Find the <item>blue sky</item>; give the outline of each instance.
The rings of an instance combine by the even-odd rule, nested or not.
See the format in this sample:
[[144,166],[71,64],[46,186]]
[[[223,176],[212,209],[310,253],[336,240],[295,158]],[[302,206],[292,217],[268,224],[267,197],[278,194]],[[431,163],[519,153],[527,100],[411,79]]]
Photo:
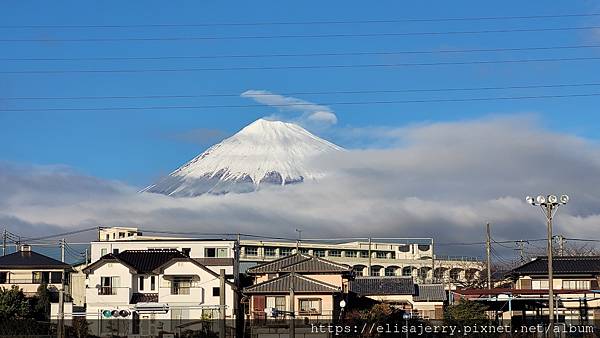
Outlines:
[[[16,97],[191,95],[217,93],[240,94],[248,90],[265,90],[275,93],[350,90],[387,90],[563,84],[600,82],[598,60],[560,62],[384,68],[298,69],[132,73],[0,74],[0,161],[25,164],[63,164],[89,175],[122,181],[142,187],[188,160],[211,144],[260,117],[278,113],[276,107],[262,107],[176,110],[139,110],[6,112],[1,109],[153,106],[250,105],[256,102],[244,97],[164,99],[58,100],[9,100]],[[253,59],[74,61],[10,61],[6,58],[146,57],[238,54],[380,52],[415,50],[542,47],[586,45],[600,45],[600,33],[596,30],[476,34],[456,34],[355,38],[299,38],[224,40],[117,42],[0,42],[0,71],[80,69],[132,69],[344,64],[455,62],[475,60],[600,57],[600,48],[418,55],[266,58]],[[518,16],[600,12],[593,2],[504,1],[500,2],[456,1],[448,2],[419,1],[411,3],[395,1],[363,2],[340,1],[262,2],[182,1],[168,7],[157,1],[48,2],[6,1],[0,6],[1,25],[130,25],[247,22],[276,22],[461,17]],[[440,121],[470,120],[490,115],[536,114],[549,130],[598,139],[598,97],[561,99],[372,105],[330,105],[338,119],[338,124],[315,132],[346,147],[369,146],[360,140],[344,137],[344,131],[352,128],[393,127]],[[206,36],[291,35],[483,30],[572,27],[600,25],[600,17],[572,17],[548,19],[418,22],[383,24],[228,26],[169,28],[86,28],[82,29],[32,28],[0,28],[0,39],[50,39]],[[294,95],[300,99],[318,103],[353,101],[406,100],[441,98],[599,93],[599,87],[431,93],[324,95]],[[292,120],[302,112],[279,112]]]

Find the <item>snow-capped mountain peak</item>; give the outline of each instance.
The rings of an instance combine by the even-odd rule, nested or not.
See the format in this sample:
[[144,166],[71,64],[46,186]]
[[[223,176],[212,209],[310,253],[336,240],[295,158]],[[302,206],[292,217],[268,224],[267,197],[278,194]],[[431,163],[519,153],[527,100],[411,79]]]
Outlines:
[[245,127],[234,135],[211,147],[155,184],[143,190],[175,196],[197,196],[205,193],[220,194],[231,192],[247,192],[255,190],[262,185],[286,185],[316,179],[324,174],[307,165],[311,157],[328,152],[341,151],[341,148],[312,134],[297,124],[260,119]]

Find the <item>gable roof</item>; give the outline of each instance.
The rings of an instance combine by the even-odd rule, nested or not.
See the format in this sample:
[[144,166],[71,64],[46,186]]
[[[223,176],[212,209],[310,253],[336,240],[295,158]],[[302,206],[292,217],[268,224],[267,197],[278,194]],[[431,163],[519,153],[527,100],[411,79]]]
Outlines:
[[[578,275],[600,274],[600,256],[558,256],[553,258],[553,274]],[[535,258],[535,259],[516,268],[511,271],[510,275],[543,275],[548,273],[548,258],[545,256]]]
[[168,249],[163,250],[126,250],[117,254],[110,253],[101,257],[101,258],[84,269],[84,273],[88,273],[99,265],[108,261],[118,262],[139,273],[150,273],[161,266],[176,258],[188,258],[184,254],[176,250]]
[[30,269],[34,268],[47,269],[71,269],[70,265],[47,256],[31,251],[20,251],[0,257],[0,269]]
[[296,294],[301,293],[333,293],[342,292],[339,287],[304,276],[292,272],[292,273],[277,277],[267,281],[251,286],[245,288],[243,293],[250,294],[256,294],[275,293],[279,294],[284,293],[289,293],[292,287]]
[[444,301],[447,299],[443,284],[415,284],[415,294],[413,298],[414,301]]
[[412,277],[384,277],[375,276],[371,277],[357,277],[349,283],[349,290],[355,293],[359,296],[378,295],[413,295],[415,292],[415,286]]
[[352,270],[349,265],[341,264],[317,257],[304,254],[298,253],[288,256],[247,269],[247,273],[252,274],[274,273],[283,272],[312,273],[348,273]]

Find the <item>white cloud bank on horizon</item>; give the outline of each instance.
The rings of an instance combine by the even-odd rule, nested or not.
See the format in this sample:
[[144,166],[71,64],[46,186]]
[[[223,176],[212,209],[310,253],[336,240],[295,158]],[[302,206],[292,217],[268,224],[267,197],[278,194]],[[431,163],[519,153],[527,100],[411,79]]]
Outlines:
[[[264,90],[249,90],[242,93],[240,97],[248,98],[265,105],[274,107],[281,112],[300,112],[301,116],[295,116],[291,118],[292,122],[298,123],[307,127],[327,127],[337,124],[338,120],[336,115],[330,107],[317,104],[297,98],[277,94]],[[282,116],[274,115],[273,119],[289,119]]]
[[[6,164],[0,166],[0,223],[17,233],[42,235],[59,229],[106,225],[136,226],[184,231],[248,233],[295,236],[294,229],[303,228],[303,237],[435,237],[437,242],[478,242],[483,239],[485,221],[493,223],[492,233],[496,240],[544,238],[545,230],[542,214],[524,202],[525,195],[543,193],[568,193],[573,200],[557,214],[555,233],[571,237],[597,238],[600,210],[600,146],[592,141],[541,129],[533,118],[510,117],[423,125],[398,129],[400,146],[395,149],[350,151],[313,161],[331,174],[317,182],[264,190],[253,193],[178,199],[148,193],[138,194],[136,188],[120,183],[77,174],[62,167],[17,167]],[[480,247],[452,247],[453,253],[480,253]]]

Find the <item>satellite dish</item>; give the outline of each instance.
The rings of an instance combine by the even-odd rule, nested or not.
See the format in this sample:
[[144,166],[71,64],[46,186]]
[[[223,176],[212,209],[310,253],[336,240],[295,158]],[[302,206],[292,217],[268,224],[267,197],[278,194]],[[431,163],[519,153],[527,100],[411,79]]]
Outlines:
[[128,317],[130,314],[131,313],[127,310],[121,310],[120,312],[119,310],[119,315],[122,317]]
[[110,310],[103,310],[102,312],[102,316],[105,318],[109,318],[112,317],[112,311]]

